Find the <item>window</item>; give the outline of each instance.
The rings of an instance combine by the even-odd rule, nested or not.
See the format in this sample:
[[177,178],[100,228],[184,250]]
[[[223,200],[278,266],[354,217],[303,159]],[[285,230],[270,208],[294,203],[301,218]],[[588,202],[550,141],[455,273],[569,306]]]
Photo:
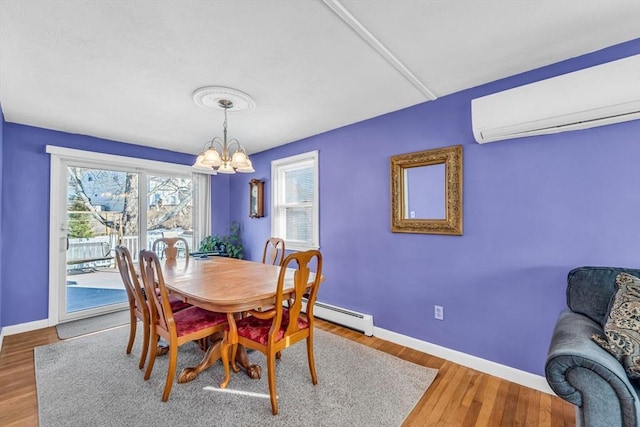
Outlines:
[[272,161],[271,171],[272,183],[271,213],[272,219],[272,236],[283,238],[287,249],[298,250],[319,249],[319,233],[318,208],[319,204],[318,189],[318,152],[314,151],[294,156]]

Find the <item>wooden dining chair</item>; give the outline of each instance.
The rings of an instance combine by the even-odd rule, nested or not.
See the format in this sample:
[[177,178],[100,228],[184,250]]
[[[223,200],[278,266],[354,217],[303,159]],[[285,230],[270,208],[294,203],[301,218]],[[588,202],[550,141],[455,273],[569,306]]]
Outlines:
[[[283,239],[275,237],[270,237],[265,243],[263,252],[262,263],[264,264],[268,263],[272,265],[281,265],[284,259],[285,249],[285,242]],[[278,359],[280,358],[280,354],[278,354]]]
[[[143,343],[139,366],[141,370],[144,366],[150,346],[150,310],[146,296],[145,291],[140,284],[131,255],[127,247],[123,246],[116,246],[115,250],[116,256],[116,262],[128,297],[130,317],[130,334],[128,343],[126,353],[130,354],[135,340],[137,329],[137,319],[141,319],[143,330]],[[173,313],[186,308],[192,305],[170,295],[170,303]],[[152,341],[154,349],[158,355],[164,354],[169,350],[165,347],[157,348],[157,342]]]
[[[177,363],[178,347],[186,342],[201,340],[223,330],[227,324],[227,318],[225,314],[213,312],[193,306],[176,312],[172,310],[167,289],[164,280],[160,264],[157,256],[153,251],[142,250],[139,257],[140,267],[140,273],[146,294],[154,298],[149,297],[150,317],[150,339],[152,343],[162,337],[169,342],[169,359],[167,377],[161,401],[167,401],[173,384]],[[151,352],[145,374],[144,379],[149,380],[155,362],[156,352]]]
[[284,258],[285,248],[285,243],[283,239],[275,237],[270,237],[265,243],[263,252],[262,263],[268,263],[274,265],[281,265]]
[[[248,316],[229,323],[225,330],[225,337],[222,352],[222,360],[225,371],[225,378],[219,387],[226,388],[230,379],[229,358],[234,372],[240,371],[235,362],[238,344],[265,353],[267,360],[268,380],[272,412],[275,416],[278,412],[275,378],[275,369],[276,353],[306,338],[308,362],[313,385],[317,384],[313,347],[314,316],[313,311],[321,278],[322,266],[322,255],[317,249],[303,252],[296,252],[286,257],[282,264],[278,279],[275,304],[272,309],[264,311],[250,310]],[[308,293],[306,314],[302,313],[302,297]],[[311,271],[309,266],[315,259],[316,271],[310,286]],[[294,288],[292,293],[284,294],[285,282],[289,288],[292,281]],[[286,269],[292,264],[298,264],[294,274]],[[283,302],[290,298],[293,304],[288,308],[283,306]]]
[[[188,243],[186,239],[182,237],[162,237],[154,241],[152,245],[152,251],[157,254],[159,250],[167,260],[173,260],[177,259],[178,252],[184,250],[185,256],[188,257],[189,251],[189,247]],[[178,244],[182,245],[180,247],[176,246]]]
[[143,342],[139,364],[141,370],[144,366],[149,346],[150,331],[149,327],[150,323],[150,314],[144,293],[140,285],[129,250],[123,246],[116,246],[115,251],[115,259],[128,297],[130,317],[130,334],[126,350],[126,354],[130,354],[135,340],[137,329],[137,320],[141,319],[143,327]]

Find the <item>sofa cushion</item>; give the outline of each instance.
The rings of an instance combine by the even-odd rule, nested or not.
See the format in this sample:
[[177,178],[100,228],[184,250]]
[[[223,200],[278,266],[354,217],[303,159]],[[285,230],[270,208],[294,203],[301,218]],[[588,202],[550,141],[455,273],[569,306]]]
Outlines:
[[617,289],[615,280],[617,275],[624,272],[640,278],[640,269],[623,268],[615,267],[601,267],[587,266],[573,269],[569,272],[567,280],[568,284],[566,294],[568,307],[574,312],[585,315],[597,322],[603,327],[607,321],[609,304]]
[[622,363],[629,378],[640,383],[640,278],[626,273],[620,273],[616,278],[617,291],[612,298],[609,305],[607,318],[604,328],[604,336],[595,333],[591,338]]

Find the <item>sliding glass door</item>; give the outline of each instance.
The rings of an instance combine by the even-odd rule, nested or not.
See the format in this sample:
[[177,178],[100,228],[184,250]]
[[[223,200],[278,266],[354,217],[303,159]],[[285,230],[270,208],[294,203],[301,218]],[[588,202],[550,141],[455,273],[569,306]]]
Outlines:
[[121,309],[128,306],[127,295],[114,260],[114,249],[116,245],[126,245],[134,255],[139,249],[140,233],[138,209],[139,203],[139,173],[71,165],[66,168],[67,172],[66,222],[67,244],[65,265],[66,283],[61,296],[61,320],[69,320]]
[[[114,250],[117,245],[127,246],[136,264],[139,252],[143,248],[151,249],[154,241],[161,237],[183,237],[189,246],[180,250],[179,256],[187,256],[209,231],[210,175],[193,174],[190,167],[53,147],[46,148],[52,154],[51,171],[51,191],[49,317],[51,324],[73,320],[128,308],[126,292],[114,260]],[[162,257],[162,247],[158,246],[158,255]]]

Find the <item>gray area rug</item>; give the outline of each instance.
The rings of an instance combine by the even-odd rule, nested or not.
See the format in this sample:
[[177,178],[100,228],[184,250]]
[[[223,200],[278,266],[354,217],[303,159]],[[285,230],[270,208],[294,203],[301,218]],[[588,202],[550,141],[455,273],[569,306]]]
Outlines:
[[129,309],[125,310],[73,321],[59,324],[56,326],[57,334],[60,339],[66,339],[75,337],[127,324],[130,322]]
[[330,426],[399,426],[435,378],[437,370],[414,364],[321,330],[316,331],[315,350],[318,385],[312,386],[306,355],[306,346],[303,341],[283,351],[281,360],[276,362],[276,381],[280,414],[273,416],[271,412],[264,355],[252,351],[248,357],[263,368],[263,378],[251,381],[244,373],[233,374],[226,393],[217,388],[224,374],[220,361],[189,384],[177,384],[177,375],[183,367],[197,365],[203,354],[196,344],[188,343],[180,347],[176,379],[168,402],[160,402],[166,377],[167,357],[158,357],[150,380],[143,381],[143,370],[137,369],[141,338],[139,334],[131,355],[124,354],[129,328],[118,328],[72,340],[35,348],[36,383],[40,426],[140,426],[145,425],[168,426],[298,426],[307,425]]

